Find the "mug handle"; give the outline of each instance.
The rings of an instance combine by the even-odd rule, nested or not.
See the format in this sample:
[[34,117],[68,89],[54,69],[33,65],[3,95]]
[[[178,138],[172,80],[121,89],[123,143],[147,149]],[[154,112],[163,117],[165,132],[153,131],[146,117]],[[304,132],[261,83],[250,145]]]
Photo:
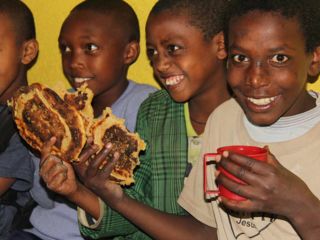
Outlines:
[[203,168],[204,176],[203,185],[204,193],[207,194],[218,194],[221,192],[217,189],[218,190],[212,190],[208,189],[207,182],[208,182],[207,175],[207,169],[208,163],[213,162],[215,161],[211,160],[208,160],[209,157],[214,157],[218,155],[217,153],[205,153],[203,157]]

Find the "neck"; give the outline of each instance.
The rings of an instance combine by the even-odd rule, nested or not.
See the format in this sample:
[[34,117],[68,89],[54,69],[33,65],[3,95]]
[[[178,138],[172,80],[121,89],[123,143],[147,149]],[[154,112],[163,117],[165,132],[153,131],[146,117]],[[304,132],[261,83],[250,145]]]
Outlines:
[[26,77],[26,76],[15,79],[11,82],[7,88],[3,90],[4,91],[0,93],[0,103],[3,104],[7,104],[7,101],[12,98],[14,94],[19,88],[23,86],[27,86],[28,84]]
[[226,81],[224,81],[225,77],[225,71],[221,69],[220,73],[216,73],[214,77],[211,82],[214,83],[209,86],[207,86],[203,92],[189,101],[189,113],[191,122],[194,128],[198,134],[201,134],[204,130],[205,125],[210,114],[222,103],[230,98],[230,93],[228,89]]
[[111,107],[113,103],[115,103],[120,97],[124,92],[128,86],[129,82],[126,80],[107,90],[99,94],[94,96],[92,103],[92,104],[94,111],[94,116],[96,117],[100,116],[103,111],[106,107]]

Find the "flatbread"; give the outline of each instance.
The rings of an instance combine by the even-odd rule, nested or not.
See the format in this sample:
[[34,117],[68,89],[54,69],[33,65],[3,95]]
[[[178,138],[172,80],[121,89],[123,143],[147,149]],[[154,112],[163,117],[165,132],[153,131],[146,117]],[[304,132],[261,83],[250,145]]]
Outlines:
[[57,140],[52,150],[52,154],[59,156],[62,160],[70,162],[77,162],[80,154],[86,142],[88,137],[93,138],[93,143],[99,146],[100,150],[104,147],[106,143],[112,143],[113,147],[106,159],[104,164],[111,160],[116,151],[120,153],[120,158],[111,174],[110,180],[121,185],[128,185],[134,182],[133,176],[133,172],[136,166],[139,165],[139,155],[140,151],[145,149],[145,143],[137,133],[130,133],[125,126],[125,121],[113,115],[110,108],[106,108],[103,113],[99,118],[94,118],[92,106],[93,92],[86,86],[80,87],[74,92],[70,93],[65,91],[61,91],[60,95],[53,90],[39,83],[34,84],[20,88],[15,94],[10,103],[13,111],[13,116],[20,134],[31,147],[40,152],[44,145],[51,137],[55,136]]
[[112,114],[111,108],[106,108],[101,116],[97,119],[95,121],[91,128],[91,134],[93,137],[94,144],[98,145],[100,149],[107,143],[112,143],[112,148],[105,162],[112,160],[113,156],[116,151],[120,153],[120,157],[113,170],[111,174],[110,180],[123,185],[128,185],[134,182],[133,176],[133,172],[136,166],[140,164],[139,159],[139,155],[140,151],[144,150],[146,146],[144,141],[141,139],[137,133],[130,133],[125,126],[123,119],[118,118]]
[[31,147],[40,152],[43,147],[44,143],[48,141],[51,137],[55,136],[57,140],[51,152],[65,161],[77,161],[83,147],[86,141],[86,134],[83,120],[79,112],[73,106],[69,105],[53,90],[39,83],[35,83],[31,85],[22,87],[16,92],[9,105],[12,107],[13,115],[16,124],[20,134]]
[[88,136],[94,117],[94,112],[91,104],[94,96],[93,93],[90,88],[87,87],[87,84],[85,84],[80,87],[75,90],[77,91],[71,92],[65,92],[65,93],[63,97],[65,102],[70,105],[76,108],[82,117],[85,125],[86,133]]

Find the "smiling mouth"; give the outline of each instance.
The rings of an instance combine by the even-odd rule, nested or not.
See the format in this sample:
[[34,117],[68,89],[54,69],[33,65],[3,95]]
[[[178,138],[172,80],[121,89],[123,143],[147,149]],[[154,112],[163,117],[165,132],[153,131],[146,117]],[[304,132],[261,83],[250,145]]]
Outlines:
[[277,98],[275,95],[274,97],[262,98],[255,98],[247,97],[247,100],[252,103],[259,106],[264,106],[269,104],[273,102]]
[[178,85],[184,78],[184,76],[182,75],[177,75],[179,76],[174,76],[166,78],[163,78],[164,80],[165,85],[167,86],[171,86]]
[[93,78],[84,78],[77,77],[73,78],[73,80],[74,82],[80,84],[78,83],[82,83],[90,80]]

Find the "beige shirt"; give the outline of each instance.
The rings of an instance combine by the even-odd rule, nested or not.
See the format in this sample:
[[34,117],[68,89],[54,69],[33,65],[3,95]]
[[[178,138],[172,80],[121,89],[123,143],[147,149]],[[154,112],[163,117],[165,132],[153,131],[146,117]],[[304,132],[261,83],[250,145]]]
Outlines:
[[[202,149],[202,154],[210,152],[215,152],[218,147],[228,145],[250,145],[261,146],[268,145],[271,151],[276,157],[282,165],[301,178],[318,198],[320,197],[320,130],[320,123],[302,136],[289,141],[267,144],[256,142],[250,138],[243,124],[244,113],[238,104],[232,99],[220,105],[220,107],[209,117],[203,138]],[[203,164],[201,159],[193,168],[178,201],[180,205],[184,208],[200,221],[212,227],[217,228],[217,233],[220,240],[236,239],[241,240],[247,239],[260,240],[283,240],[300,239],[290,223],[278,216],[264,213],[246,214],[232,213],[218,206],[217,201],[206,202],[204,197],[203,184]]]

